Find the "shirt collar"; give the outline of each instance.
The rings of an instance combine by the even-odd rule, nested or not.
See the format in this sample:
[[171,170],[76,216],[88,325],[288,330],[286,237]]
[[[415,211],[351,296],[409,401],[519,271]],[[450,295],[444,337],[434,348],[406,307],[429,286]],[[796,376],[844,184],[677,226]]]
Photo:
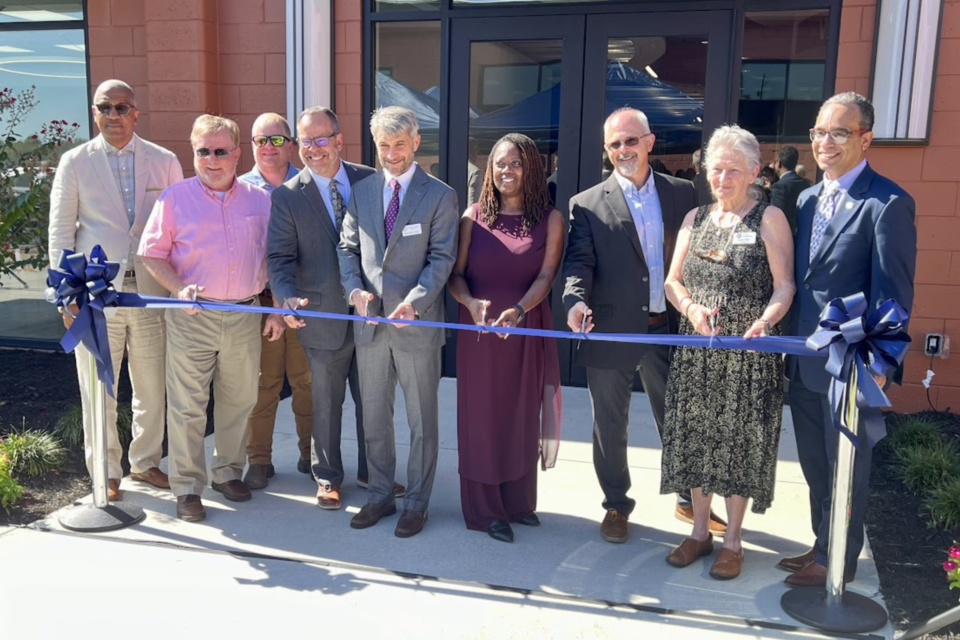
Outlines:
[[338,188],[349,185],[349,181],[345,169],[343,161],[341,160],[338,170],[332,178],[328,178],[315,173],[308,166],[308,169],[315,183],[323,190],[329,189],[330,180],[337,180]]
[[838,188],[844,191],[849,191],[856,180],[862,173],[867,164],[865,157],[861,162],[852,169],[835,180],[831,180],[824,177],[824,192],[828,193]]
[[[235,176],[231,186],[223,192],[219,192],[212,189],[205,185],[201,179],[197,175],[195,178],[201,189],[207,193],[211,197],[221,199],[215,194],[220,193],[226,193],[228,198],[237,188],[237,186],[240,181],[239,176]],[[227,200],[224,197],[223,201]]]
[[618,183],[625,194],[628,195],[635,193],[640,197],[645,197],[655,194],[655,189],[653,173],[652,167],[648,172],[648,178],[642,187],[636,188],[633,182],[616,171],[614,173]]
[[383,170],[385,178],[385,189],[392,191],[390,184],[391,180],[395,179],[399,182],[403,192],[407,191],[412,180],[414,174],[418,165],[415,161],[408,170],[403,174],[399,176],[394,176],[385,169]]
[[[268,183],[259,170],[258,166],[255,163],[253,167],[249,172],[238,177],[241,179],[260,187],[268,187],[273,190],[273,186]],[[299,172],[297,168],[292,163],[288,163],[288,169],[284,181],[285,182],[297,176]]]
[[111,144],[104,138],[103,140],[105,152],[108,154],[119,154],[121,151],[134,153],[136,149],[136,135],[122,148],[118,149]]

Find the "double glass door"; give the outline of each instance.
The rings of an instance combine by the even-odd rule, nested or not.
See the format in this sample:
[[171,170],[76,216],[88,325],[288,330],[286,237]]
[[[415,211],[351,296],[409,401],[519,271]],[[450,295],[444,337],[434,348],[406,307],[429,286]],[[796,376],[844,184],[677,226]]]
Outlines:
[[[611,167],[604,157],[602,124],[614,109],[628,106],[643,110],[657,139],[649,159],[655,170],[696,180],[706,197],[706,183],[698,178],[693,154],[702,146],[704,135],[720,125],[731,111],[731,70],[732,11],[707,11],[670,14],[619,14],[453,20],[451,24],[449,130],[446,176],[464,204],[476,203],[493,144],[505,134],[513,132],[526,134],[536,142],[546,171],[551,198],[565,215],[570,197],[608,177]],[[560,343],[561,375],[564,384],[585,384],[585,374],[572,364],[572,340]],[[566,327],[561,300],[563,277],[558,277],[551,296],[556,327]],[[450,349],[446,365],[451,366],[455,356]]]

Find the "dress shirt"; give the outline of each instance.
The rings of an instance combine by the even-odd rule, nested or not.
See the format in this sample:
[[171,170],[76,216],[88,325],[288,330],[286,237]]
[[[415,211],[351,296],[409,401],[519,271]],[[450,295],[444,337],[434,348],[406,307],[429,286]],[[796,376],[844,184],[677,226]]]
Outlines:
[[660,313],[666,311],[666,301],[664,287],[665,276],[664,269],[663,226],[662,211],[651,168],[648,174],[648,179],[641,188],[637,189],[631,181],[616,172],[616,178],[622,190],[634,221],[649,274],[649,313]]
[[866,167],[867,163],[866,159],[864,159],[852,169],[835,180],[828,179],[824,176],[822,193],[829,193],[833,190],[839,188],[844,195],[847,192]]
[[106,155],[127,213],[131,228],[134,224],[136,215],[135,209],[136,203],[135,172],[135,152],[136,138],[132,138],[122,149],[118,149],[104,139],[104,144]]
[[[328,213],[336,229],[336,213],[333,206],[330,191],[330,185],[331,179],[319,175],[308,169],[317,187]],[[341,161],[337,172],[332,179],[336,181],[338,190],[342,197],[344,202],[344,207],[349,202],[351,191],[351,186],[343,162]]]
[[396,180],[400,183],[399,200],[401,206],[404,197],[408,189],[414,173],[417,167],[417,163],[415,161],[406,172],[399,176],[394,176],[385,169],[383,170],[385,179],[383,194],[383,211],[385,216],[393,195],[393,188],[391,185],[391,180]]
[[[255,164],[251,171],[239,176],[239,179],[254,185],[263,189],[270,193],[274,191],[275,187],[264,178]],[[299,172],[296,167],[288,162],[288,171],[283,181],[285,182],[297,176]]]
[[139,256],[166,259],[183,283],[204,285],[203,297],[226,301],[245,300],[261,292],[267,283],[266,254],[267,229],[271,205],[270,195],[266,191],[241,180],[235,180],[222,202],[197,176],[173,185],[164,191],[151,213],[141,239]]

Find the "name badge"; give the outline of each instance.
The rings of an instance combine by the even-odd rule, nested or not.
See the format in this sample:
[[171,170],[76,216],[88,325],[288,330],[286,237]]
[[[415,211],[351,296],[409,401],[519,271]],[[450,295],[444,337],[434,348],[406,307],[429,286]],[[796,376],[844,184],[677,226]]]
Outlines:
[[751,245],[756,244],[757,234],[758,233],[750,231],[751,232],[739,232],[734,234],[732,242],[733,245]]
[[422,232],[421,224],[417,223],[417,224],[406,225],[402,231],[402,236],[405,237],[409,236],[420,235]]

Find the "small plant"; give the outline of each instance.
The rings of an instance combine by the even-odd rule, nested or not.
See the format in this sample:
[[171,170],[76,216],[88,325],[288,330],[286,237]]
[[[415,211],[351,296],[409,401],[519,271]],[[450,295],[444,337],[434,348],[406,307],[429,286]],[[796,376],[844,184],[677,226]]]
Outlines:
[[0,505],[5,511],[9,513],[12,506],[22,497],[23,487],[18,484],[11,473],[11,465],[10,460],[6,452],[2,448],[5,442],[0,439]]
[[897,472],[906,487],[911,491],[918,494],[931,491],[960,474],[960,457],[953,442],[945,444],[941,442],[932,447],[920,445],[904,447],[896,451],[901,465]]
[[65,452],[59,441],[51,434],[33,430],[23,430],[9,433],[0,448],[8,457],[10,468],[10,473],[16,478],[31,477],[41,477],[60,468],[65,460]]
[[946,577],[949,582],[949,589],[960,589],[960,547],[955,542],[947,552],[949,558],[942,563],[942,567],[946,573]]
[[935,418],[925,415],[901,415],[896,418],[891,426],[889,436],[892,445],[896,451],[915,445],[922,445],[930,447],[935,447],[941,443],[941,430],[945,423]]
[[[924,505],[924,510],[928,513],[931,528],[941,528],[948,531],[955,531],[960,529],[960,479],[952,479],[931,490],[929,496]],[[950,557],[960,558],[960,555]]]
[[[81,405],[72,405],[63,413],[57,421],[53,433],[69,448],[75,448],[82,447],[84,442],[83,425],[83,413]],[[132,439],[132,409],[129,403],[119,403],[117,422],[118,434],[121,445],[126,446]]]

